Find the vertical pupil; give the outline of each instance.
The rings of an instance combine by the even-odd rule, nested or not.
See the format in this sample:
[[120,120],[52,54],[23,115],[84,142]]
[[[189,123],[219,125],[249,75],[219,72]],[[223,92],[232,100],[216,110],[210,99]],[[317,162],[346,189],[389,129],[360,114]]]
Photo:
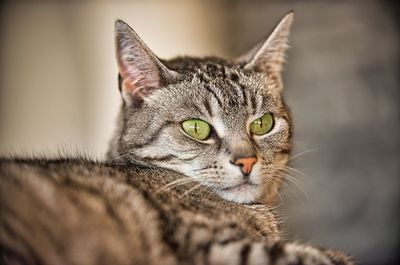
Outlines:
[[263,122],[261,117],[260,119],[260,123],[258,124],[260,124],[260,128],[264,127],[263,126]]
[[197,122],[195,122],[194,127],[195,134],[197,134]]

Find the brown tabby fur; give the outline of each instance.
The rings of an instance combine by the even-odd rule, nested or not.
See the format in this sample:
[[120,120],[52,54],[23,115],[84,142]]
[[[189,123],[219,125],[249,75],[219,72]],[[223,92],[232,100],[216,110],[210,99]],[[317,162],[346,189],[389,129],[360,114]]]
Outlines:
[[271,208],[260,204],[250,205],[242,205],[225,201],[205,188],[199,187],[188,193],[193,184],[169,186],[174,181],[187,177],[172,171],[138,164],[122,165],[109,165],[83,160],[13,160],[0,161],[0,240],[2,264],[196,264],[352,264],[350,260],[341,253],[309,246],[279,241],[279,230]]

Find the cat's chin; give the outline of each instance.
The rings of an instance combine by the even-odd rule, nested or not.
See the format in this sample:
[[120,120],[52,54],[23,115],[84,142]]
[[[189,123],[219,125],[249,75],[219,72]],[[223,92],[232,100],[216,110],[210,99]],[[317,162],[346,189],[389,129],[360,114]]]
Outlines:
[[219,196],[226,200],[231,201],[238,203],[244,204],[251,203],[255,202],[259,194],[259,185],[249,184],[243,184],[241,185],[235,186],[230,188],[220,189],[216,191]]

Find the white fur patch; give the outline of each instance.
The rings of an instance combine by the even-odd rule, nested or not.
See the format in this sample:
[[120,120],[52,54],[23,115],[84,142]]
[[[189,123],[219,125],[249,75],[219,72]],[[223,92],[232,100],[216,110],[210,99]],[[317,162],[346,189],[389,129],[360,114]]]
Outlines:
[[226,134],[226,129],[224,124],[219,118],[215,118],[212,120],[212,124],[217,133],[219,137],[219,138],[223,138]]
[[226,190],[216,190],[216,193],[221,197],[226,200],[231,201],[238,203],[250,203],[254,202],[259,195],[260,191],[260,186],[258,185],[247,185],[238,188],[234,188]]

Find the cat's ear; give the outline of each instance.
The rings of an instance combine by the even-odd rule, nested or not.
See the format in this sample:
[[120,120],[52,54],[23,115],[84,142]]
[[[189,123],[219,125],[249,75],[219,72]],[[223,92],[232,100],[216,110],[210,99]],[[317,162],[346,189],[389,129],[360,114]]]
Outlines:
[[263,72],[269,74],[280,74],[285,58],[285,53],[288,46],[288,40],[292,23],[293,21],[294,15],[293,11],[284,16],[266,40],[260,43],[248,52],[238,58],[234,61],[239,64],[243,65],[244,69],[252,69],[259,72]]
[[121,20],[116,20],[115,26],[116,54],[120,78],[120,89],[125,99],[130,101],[133,99],[136,101],[141,100],[148,95],[154,90],[160,88],[163,83],[176,77],[176,72],[169,70],[152,52],[144,43],[131,27]]

